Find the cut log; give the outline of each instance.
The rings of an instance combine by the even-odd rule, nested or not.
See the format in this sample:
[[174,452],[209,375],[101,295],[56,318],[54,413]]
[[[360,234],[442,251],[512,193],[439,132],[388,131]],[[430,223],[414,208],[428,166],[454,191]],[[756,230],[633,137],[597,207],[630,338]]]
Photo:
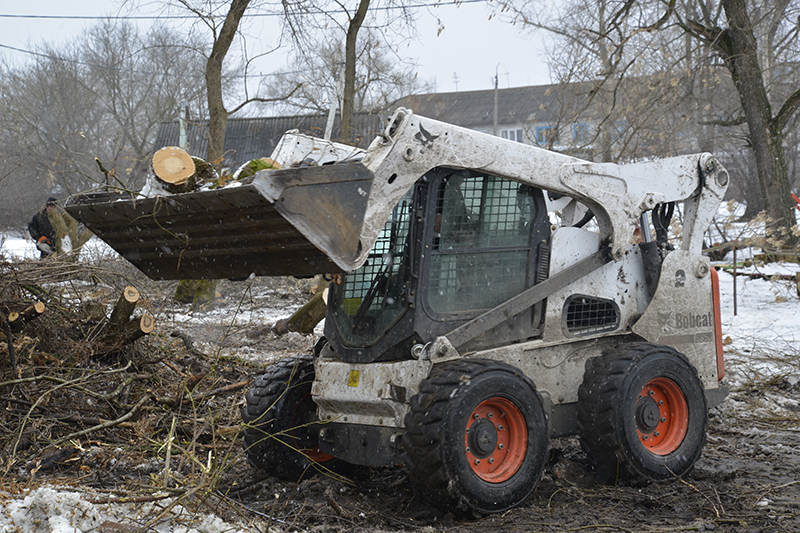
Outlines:
[[109,320],[109,324],[112,328],[117,327],[125,323],[129,318],[133,312],[140,297],[138,290],[132,286],[127,286],[123,291],[113,310]]
[[123,325],[119,327],[107,329],[103,336],[102,343],[111,346],[125,346],[153,331],[155,324],[154,318],[150,314],[145,314],[140,317],[133,318]]
[[177,147],[166,147],[157,151],[153,156],[152,167],[156,180],[163,189],[170,193],[177,194],[191,192],[208,182],[216,182],[218,176],[212,164],[201,159],[191,156],[185,151]]
[[46,308],[45,304],[41,302],[37,302],[20,312],[11,312],[8,316],[8,321],[11,328],[11,331],[16,333],[22,330],[24,325],[28,322],[37,318],[42,314],[43,314]]
[[174,193],[188,192],[194,190],[195,185],[193,180],[189,180],[195,174],[195,165],[191,156],[180,147],[163,147],[155,153],[152,160],[153,171],[157,179],[167,191]]
[[273,328],[273,332],[279,336],[291,331],[307,335],[313,333],[315,326],[325,317],[326,309],[327,289],[317,291],[312,299],[299,309],[289,318],[278,321]]

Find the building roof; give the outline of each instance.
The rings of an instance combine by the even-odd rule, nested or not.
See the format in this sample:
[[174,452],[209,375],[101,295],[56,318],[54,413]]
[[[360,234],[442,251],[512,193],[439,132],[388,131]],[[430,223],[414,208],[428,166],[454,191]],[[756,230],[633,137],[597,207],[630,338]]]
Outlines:
[[[589,102],[590,87],[573,83],[569,91],[565,91],[563,86],[555,85],[530,86],[502,89],[497,89],[498,113],[498,125],[536,123],[556,123],[564,109],[581,109],[577,105],[581,102]],[[495,90],[490,90],[413,95],[398,100],[393,107],[405,107],[420,115],[469,128],[474,128],[493,124],[494,114]],[[573,100],[570,106],[565,106],[565,97]]]
[[[229,118],[227,122],[224,146],[225,160],[224,166],[234,169],[252,159],[270,156],[283,134],[287,131],[295,129],[305,133],[319,137],[323,137],[328,115],[299,115],[295,116],[251,118]],[[366,147],[382,129],[384,117],[376,113],[356,113],[353,120],[357,146]],[[191,155],[206,160],[208,149],[208,129],[207,124],[191,122],[187,125],[187,150]],[[180,127],[179,120],[160,124],[154,144],[154,152],[165,146],[180,146]],[[332,134],[333,139],[337,139],[341,131],[339,116],[337,115]]]
[[[587,84],[570,84],[569,91],[560,85],[529,86],[504,89],[412,95],[396,101],[389,109],[354,114],[354,127],[357,146],[364,148],[381,132],[389,112],[399,107],[409,108],[416,114],[468,128],[483,129],[493,126],[495,94],[498,102],[498,126],[569,123],[574,121],[576,116],[585,116],[589,114],[592,87]],[[327,114],[257,118],[228,118],[224,148],[226,168],[235,168],[252,159],[270,156],[284,132],[295,129],[319,137],[323,136],[327,120]],[[206,123],[190,122],[187,128],[188,152],[194,156],[205,160],[208,147],[208,129]],[[154,151],[166,146],[179,146],[179,121],[175,121],[160,124],[154,146]],[[340,133],[340,118],[337,114],[331,138],[338,140]]]

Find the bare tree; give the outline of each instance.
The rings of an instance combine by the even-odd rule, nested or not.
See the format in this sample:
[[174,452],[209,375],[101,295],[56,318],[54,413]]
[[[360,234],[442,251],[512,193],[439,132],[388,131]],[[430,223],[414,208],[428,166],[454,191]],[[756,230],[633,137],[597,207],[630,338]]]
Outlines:
[[[606,107],[601,114],[601,136],[610,131],[608,121],[627,102],[646,102],[651,110],[671,110],[670,127],[661,130],[686,132],[690,126],[703,149],[707,148],[709,130],[747,124],[746,138],[755,158],[762,199],[770,217],[785,226],[794,226],[794,210],[782,135],[800,107],[800,91],[797,86],[799,49],[797,17],[800,10],[797,0],[783,0],[762,4],[745,0],[701,0],[697,3],[678,0],[604,0],[597,2],[576,1],[568,4],[566,10],[543,17],[533,8],[543,3],[510,0],[508,4],[524,24],[548,31],[562,43],[568,43],[573,58],[582,61],[582,73],[596,85],[594,94],[601,97]],[[641,89],[651,88],[656,98],[636,96],[647,94],[640,91],[625,99],[620,90],[638,85],[630,82],[636,76]],[[638,106],[644,116],[653,117],[646,107]],[[728,87],[735,98],[725,97]],[[789,72],[793,73],[793,81],[786,80]],[[601,140],[600,145],[607,149],[608,144]]]
[[116,173],[113,185],[136,188],[142,184],[158,122],[174,118],[182,99],[197,108],[203,107],[198,97],[203,92],[201,59],[205,57],[197,43],[181,41],[180,37],[156,28],[144,35],[126,23],[114,24],[103,22],[90,29],[69,47],[56,49],[45,44],[34,49],[34,61],[18,66],[5,65],[0,100],[0,140],[3,144],[4,168],[11,171],[3,181],[4,193],[0,198],[3,205],[4,223],[19,222],[22,217],[36,209],[50,196],[62,197],[101,185],[101,175],[95,161],[95,156]]
[[[344,64],[343,52],[339,43],[325,32],[318,41],[316,55],[296,53],[292,67],[279,72],[269,79],[265,92],[276,99],[300,85],[300,89],[289,99],[272,104],[269,108],[283,112],[295,113],[302,112],[325,113],[331,107],[331,97],[335,98],[338,91],[337,82]],[[382,109],[403,96],[433,90],[432,84],[422,82],[417,77],[412,63],[405,63],[378,37],[374,35],[374,30],[369,29],[360,35],[356,56],[356,74],[353,99],[355,111]]]
[[309,31],[319,31],[331,25],[338,26],[344,34],[344,84],[343,82],[341,117],[342,129],[341,138],[346,142],[352,142],[352,115],[356,105],[357,84],[358,39],[359,33],[368,20],[371,24],[370,28],[383,28],[392,32],[399,38],[404,38],[403,32],[413,32],[411,10],[401,2],[366,0],[359,0],[352,5],[340,0],[300,0],[296,2],[283,2],[287,25],[290,30],[293,41],[301,54],[316,55],[313,40],[308,40],[306,36]]
[[88,72],[87,90],[93,94],[116,127],[111,130],[116,137],[108,148],[106,165],[116,169],[117,177],[128,176],[140,179],[146,175],[153,150],[152,142],[159,124],[174,117],[182,102],[197,108],[199,114],[204,114],[202,103],[204,90],[202,82],[205,56],[203,44],[196,38],[179,36],[165,28],[155,27],[143,36],[131,24],[106,21],[89,30],[87,43],[81,55]]

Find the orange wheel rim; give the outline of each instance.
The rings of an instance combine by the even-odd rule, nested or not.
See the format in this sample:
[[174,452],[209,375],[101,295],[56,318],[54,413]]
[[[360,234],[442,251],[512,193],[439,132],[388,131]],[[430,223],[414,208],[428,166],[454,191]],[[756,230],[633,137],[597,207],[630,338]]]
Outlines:
[[480,479],[492,483],[499,483],[510,479],[520,468],[525,459],[527,448],[527,428],[523,414],[510,400],[496,397],[481,402],[470,414],[464,433],[465,454],[470,468]]
[[667,378],[660,377],[652,380],[644,386],[638,396],[635,408],[635,421],[639,440],[651,453],[661,456],[667,455],[677,450],[684,439],[688,430],[689,418],[688,405],[682,390],[675,382]]
[[[317,439],[310,437],[311,433],[316,431],[316,424],[310,424],[308,420],[304,420],[303,411],[309,407],[305,402],[311,402],[313,409],[317,409],[309,393],[302,398],[295,408],[292,419],[292,425],[291,434],[293,443],[297,450],[311,460],[317,462],[326,462],[335,458],[331,455],[320,451]],[[313,441],[314,447],[303,447]]]

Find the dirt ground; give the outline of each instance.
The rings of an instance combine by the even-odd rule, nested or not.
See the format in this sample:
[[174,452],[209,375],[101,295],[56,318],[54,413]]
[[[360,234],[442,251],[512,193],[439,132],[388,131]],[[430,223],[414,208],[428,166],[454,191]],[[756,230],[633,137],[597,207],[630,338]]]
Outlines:
[[[253,469],[243,457],[235,432],[243,390],[203,397],[213,411],[163,401],[187,377],[214,369],[215,381],[203,389],[212,392],[255,376],[271,360],[311,350],[315,338],[294,334],[278,337],[269,331],[270,316],[264,309],[294,309],[309,299],[309,282],[264,280],[248,284],[221,282],[220,299],[213,307],[191,311],[188,306],[160,304],[156,295],[169,291],[136,277],[158,317],[158,333],[140,348],[125,405],[130,405],[145,390],[157,400],[136,420],[73,441],[75,454],[49,470],[32,458],[50,440],[74,430],[69,419],[30,419],[30,443],[6,439],[2,486],[50,483],[141,495],[156,488],[186,495],[229,521],[245,519],[258,531],[359,532],[420,531],[424,532],[545,531],[704,531],[759,532],[800,531],[800,386],[794,378],[781,376],[735,388],[725,402],[710,413],[708,440],[702,457],[690,474],[680,479],[640,486],[596,484],[576,438],[551,441],[551,460],[536,490],[523,505],[498,515],[470,516],[434,508],[416,496],[402,467],[358,470],[347,482],[320,477],[286,484]],[[182,447],[169,464],[170,481],[166,481],[163,443],[177,430]],[[211,462],[211,450],[224,450],[226,458],[214,472],[202,470],[206,451]],[[3,397],[6,413],[22,404],[7,394]],[[81,409],[75,389],[72,409]],[[171,333],[179,332],[191,342],[182,342]],[[250,319],[234,321],[231,313]],[[14,428],[10,417],[3,427]],[[199,457],[192,466],[186,457]],[[25,389],[32,400],[36,391]],[[56,403],[48,416],[55,417]]]
[[[523,505],[499,515],[480,517],[466,516],[433,508],[415,496],[403,468],[362,469],[347,483],[321,477],[289,484],[262,475],[243,461],[238,462],[219,487],[248,510],[273,517],[279,529],[322,532],[357,531],[376,533],[383,531],[606,531],[722,531],[749,532],[800,531],[800,407],[800,386],[795,380],[782,378],[734,390],[725,402],[710,413],[708,440],[702,458],[686,478],[640,486],[596,484],[576,437],[551,442],[551,461],[535,492]],[[249,343],[263,343],[288,354],[292,352],[291,341],[250,335]],[[789,416],[779,415],[770,406],[779,404],[788,408]],[[301,338],[295,337],[299,351],[308,347]]]
[[628,532],[695,531],[758,532],[800,531],[800,433],[797,428],[773,428],[753,420],[750,427],[732,423],[723,413],[715,412],[711,420],[707,444],[701,459],[686,478],[640,486],[612,486],[595,484],[576,439],[562,439],[551,443],[552,459],[536,490],[523,505],[499,515],[479,517],[458,515],[433,508],[416,498],[402,468],[363,470],[349,485],[320,477],[297,484],[282,483],[272,478],[262,478],[247,465],[239,465],[231,475],[236,476],[241,490],[228,491],[228,495],[249,509],[275,517],[286,530],[325,532],[358,531],[375,533],[383,531],[624,531]]

